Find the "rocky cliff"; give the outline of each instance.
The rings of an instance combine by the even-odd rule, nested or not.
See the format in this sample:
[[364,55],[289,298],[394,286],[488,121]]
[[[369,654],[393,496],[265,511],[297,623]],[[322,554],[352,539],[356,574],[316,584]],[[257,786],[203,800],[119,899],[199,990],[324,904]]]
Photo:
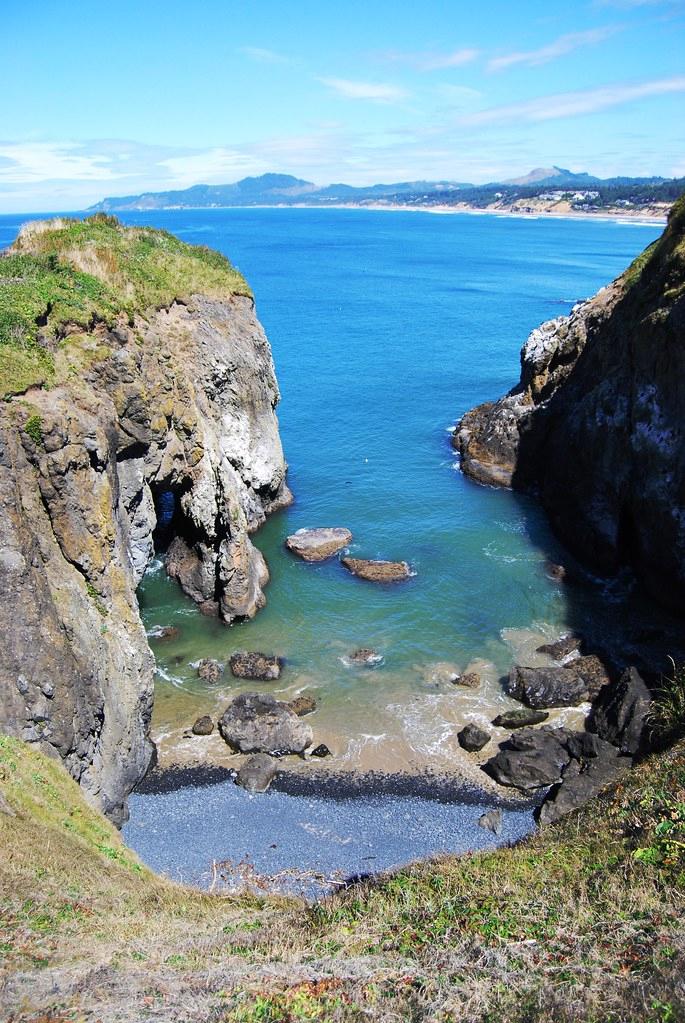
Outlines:
[[571,312],[534,330],[522,349],[520,382],[505,398],[476,407],[462,418],[454,437],[463,472],[482,483],[537,491],[558,534],[575,554],[601,572],[612,573],[622,564],[630,564],[655,598],[681,613],[685,604],[685,196],[674,207],[662,237],[646,250],[617,280]]
[[269,512],[289,501],[275,409],[279,396],[268,342],[255,316],[253,299],[242,277],[218,254],[184,245],[166,232],[123,228],[112,218],[99,216],[83,222],[61,220],[30,224],[0,261],[0,429],[0,645],[0,728],[61,757],[91,800],[117,822],[125,816],[125,796],[146,770],[153,748],[147,736],[153,696],[153,660],[137,608],[136,588],[159,542],[169,546],[169,570],[204,611],[228,621],[254,615],[263,604],[268,571],[250,536]]

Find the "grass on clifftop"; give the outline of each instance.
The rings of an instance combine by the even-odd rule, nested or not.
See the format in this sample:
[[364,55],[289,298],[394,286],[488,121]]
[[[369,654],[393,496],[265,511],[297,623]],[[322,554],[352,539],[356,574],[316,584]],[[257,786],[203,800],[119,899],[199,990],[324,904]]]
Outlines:
[[161,1019],[218,1023],[405,1023],[552,1023],[676,1023],[685,1019],[685,744],[645,761],[613,792],[514,848],[420,864],[309,908],[293,901],[213,896],[189,890],[154,876],[124,847],[113,828],[85,805],[79,789],[59,766],[15,740],[0,740],[0,792],[17,816],[0,815],[0,955],[4,956],[4,978],[0,978],[0,1007],[14,1023],[47,1018],[56,1021]]
[[99,214],[84,220],[60,219],[27,223],[8,252],[0,256],[0,398],[21,393],[31,386],[51,385],[54,378],[53,350],[68,332],[78,327],[86,333],[97,321],[112,325],[122,315],[127,321],[197,293],[219,298],[235,294],[252,295],[244,279],[221,254],[207,248],[187,245],[168,232],[149,228],[126,228],[113,217]]

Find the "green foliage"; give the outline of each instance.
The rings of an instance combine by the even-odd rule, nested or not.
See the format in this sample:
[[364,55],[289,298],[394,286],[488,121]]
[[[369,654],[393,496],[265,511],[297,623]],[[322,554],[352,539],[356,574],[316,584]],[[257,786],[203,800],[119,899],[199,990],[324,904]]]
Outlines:
[[107,616],[109,612],[102,602],[100,595],[94,585],[90,581],[86,581],[86,588],[88,595],[94,603],[98,611],[103,617]]
[[62,218],[27,225],[7,254],[0,256],[0,396],[5,398],[37,386],[48,386],[54,381],[56,348],[64,343],[68,331],[88,332],[99,321],[111,327],[121,316],[131,323],[134,318],[200,293],[219,298],[234,294],[251,295],[248,285],[225,257],[207,248],[187,245],[166,231],[123,227],[115,217],[99,214],[81,221]]
[[672,741],[685,734],[685,663],[677,667],[672,658],[668,658],[672,665],[672,676],[662,676],[660,688],[656,691],[654,701],[650,710],[650,723],[653,736]]
[[24,425],[24,431],[33,441],[37,445],[42,445],[43,440],[42,425],[42,418],[37,414],[32,414],[27,420]]

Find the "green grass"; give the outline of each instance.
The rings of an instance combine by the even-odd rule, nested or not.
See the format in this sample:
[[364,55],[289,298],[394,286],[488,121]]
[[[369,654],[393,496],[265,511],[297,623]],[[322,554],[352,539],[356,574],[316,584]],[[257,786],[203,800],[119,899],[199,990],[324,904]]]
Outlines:
[[147,228],[126,228],[114,218],[100,214],[82,221],[63,219],[27,224],[10,250],[0,258],[0,398],[22,393],[34,386],[50,386],[55,380],[55,351],[72,333],[89,333],[98,322],[110,326],[123,317],[128,323],[157,309],[170,306],[175,300],[187,301],[194,293],[219,298],[252,294],[244,279],[222,255],[209,249],[187,245],[168,232]]

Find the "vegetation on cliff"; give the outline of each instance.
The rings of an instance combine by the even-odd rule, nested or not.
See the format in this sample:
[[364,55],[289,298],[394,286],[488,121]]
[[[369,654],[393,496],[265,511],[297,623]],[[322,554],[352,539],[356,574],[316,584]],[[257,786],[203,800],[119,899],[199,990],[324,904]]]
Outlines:
[[244,279],[221,254],[207,248],[188,245],[164,230],[124,227],[115,217],[99,214],[84,220],[60,219],[27,223],[11,248],[0,257],[0,398],[21,393],[33,386],[50,386],[56,379],[55,353],[75,335],[89,335],[99,322],[112,327],[123,316],[131,325],[135,318],[196,294],[219,298],[234,294],[252,295]]
[[0,787],[13,816],[0,812],[1,953],[5,975],[0,1004],[16,1023],[46,1013],[58,1020],[159,1018],[250,1023],[371,1020],[492,1021],[582,1021],[586,1023],[674,1023],[685,1015],[685,927],[681,910],[685,889],[685,745],[646,760],[612,792],[514,848],[420,864],[309,908],[293,900],[230,898],[191,891],[151,875],[123,845],[114,828],[84,803],[78,788],[60,766],[14,740],[0,740]]

